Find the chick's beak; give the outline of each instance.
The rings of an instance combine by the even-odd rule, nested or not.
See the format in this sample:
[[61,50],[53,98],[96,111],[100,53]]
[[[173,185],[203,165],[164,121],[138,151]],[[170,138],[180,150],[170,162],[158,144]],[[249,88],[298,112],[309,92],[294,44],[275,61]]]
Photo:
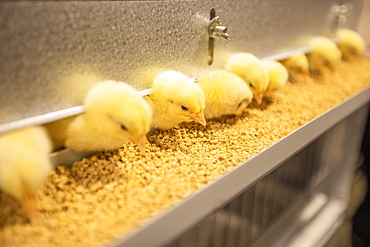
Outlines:
[[253,97],[258,103],[259,104],[261,104],[263,99],[263,94],[265,93],[262,92],[261,92],[254,94]]
[[356,53],[354,56],[355,61],[359,61],[362,60],[362,55],[360,53]]
[[203,111],[198,112],[200,113],[189,115],[189,116],[192,120],[201,124],[201,125],[206,126],[206,120],[205,120]]
[[336,68],[337,67],[333,64],[329,64],[327,67],[329,68],[331,72],[335,72]]
[[34,218],[35,215],[37,211],[36,207],[37,201],[37,197],[35,193],[31,190],[27,184],[22,183],[22,202],[26,216],[30,219]]
[[309,70],[303,70],[303,73],[302,71],[303,75],[308,76],[310,76],[310,74]]
[[146,139],[146,134],[142,134],[142,135],[135,137],[134,137],[130,140],[135,143],[140,149],[141,151],[145,151]]

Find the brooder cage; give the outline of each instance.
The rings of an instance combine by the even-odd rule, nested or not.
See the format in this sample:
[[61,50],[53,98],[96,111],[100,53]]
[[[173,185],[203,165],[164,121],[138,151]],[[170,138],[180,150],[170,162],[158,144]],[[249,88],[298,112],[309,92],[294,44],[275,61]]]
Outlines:
[[[202,69],[222,67],[225,60],[230,54],[240,51],[249,51],[263,59],[283,59],[298,51],[309,52],[308,40],[314,36],[321,35],[334,39],[337,28],[344,26],[357,29],[362,11],[366,11],[365,1],[313,1],[309,0],[293,1],[178,1],[98,1],[94,2],[54,1],[1,1],[0,6],[1,102],[0,132],[4,133],[23,127],[53,122],[82,113],[82,97],[88,88],[103,78],[130,82],[139,89],[147,89],[140,83],[146,79],[139,72],[144,68],[153,71],[168,68],[186,72],[191,75]],[[170,247],[203,246],[335,246],[338,240],[337,232],[346,215],[348,196],[354,173],[359,161],[359,150],[370,101],[370,89],[368,87],[314,119],[184,199],[123,237],[113,240],[112,246],[166,246]],[[70,165],[88,154],[74,153],[67,149],[50,154],[55,165]]]

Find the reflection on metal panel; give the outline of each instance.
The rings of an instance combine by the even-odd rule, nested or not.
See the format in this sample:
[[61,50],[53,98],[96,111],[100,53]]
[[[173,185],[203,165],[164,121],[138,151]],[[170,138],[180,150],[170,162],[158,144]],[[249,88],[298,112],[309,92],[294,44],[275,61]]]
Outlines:
[[[309,38],[316,35],[325,35],[333,39],[337,27],[336,18],[331,8],[338,3],[333,0],[316,1],[308,0],[271,1],[267,0],[233,1],[216,0],[184,1],[101,1],[85,2],[63,1],[0,1],[0,95],[0,129],[2,124],[72,107],[81,105],[85,94],[91,86],[102,80],[126,81],[140,89],[149,88],[152,77],[161,70],[168,69],[178,70],[192,76],[196,75],[198,70],[208,68],[208,25],[211,8],[215,9],[218,16],[222,17],[222,24],[226,26],[231,39],[229,43],[216,40],[215,45],[213,67],[223,67],[223,62],[231,53],[243,51],[252,52],[261,58],[307,46]],[[354,5],[353,16],[359,15],[363,1],[348,0]],[[358,23],[348,24],[354,27]]]

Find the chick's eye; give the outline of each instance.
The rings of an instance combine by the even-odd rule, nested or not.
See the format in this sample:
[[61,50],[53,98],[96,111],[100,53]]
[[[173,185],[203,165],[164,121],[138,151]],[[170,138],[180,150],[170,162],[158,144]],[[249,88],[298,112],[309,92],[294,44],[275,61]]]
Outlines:
[[249,83],[250,87],[254,87],[252,83]]
[[354,47],[348,47],[348,52],[351,54],[356,54],[357,51],[356,50]]
[[127,131],[127,129],[123,124],[119,125],[122,127],[120,128],[126,131]]
[[181,105],[181,109],[185,111],[188,111],[188,108],[183,105]]
[[300,73],[302,72],[302,68],[300,67],[292,67],[292,70],[297,72]]
[[329,63],[329,61],[327,60],[328,59],[323,56],[320,56],[321,61],[324,66],[327,66]]

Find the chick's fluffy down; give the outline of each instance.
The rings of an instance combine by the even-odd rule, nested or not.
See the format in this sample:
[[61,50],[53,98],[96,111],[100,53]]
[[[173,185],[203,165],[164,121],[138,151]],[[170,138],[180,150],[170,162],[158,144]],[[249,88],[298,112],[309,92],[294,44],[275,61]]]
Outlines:
[[286,68],[280,63],[276,61],[270,60],[264,60],[266,61],[261,61],[268,72],[269,76],[269,83],[266,92],[272,92],[277,90],[281,87],[287,82],[288,78],[288,72]]
[[152,93],[146,97],[147,100],[151,106],[153,111],[152,128],[155,129],[170,129],[183,122],[195,121],[203,125],[207,124],[204,118],[205,97],[201,88],[195,84],[194,80],[179,72],[170,70],[169,71],[165,71],[156,76],[153,82],[152,89]]
[[31,127],[4,134],[0,136],[0,188],[21,201],[25,202],[25,196],[36,196],[37,192],[43,184],[53,167],[49,159],[49,155],[51,151],[51,143],[46,131],[43,127],[36,126],[38,127]]
[[360,34],[355,31],[349,29],[343,28],[338,30],[337,34],[338,42],[338,46],[342,53],[343,57],[343,59],[348,60],[361,57],[366,47],[366,43]]
[[148,103],[144,100],[142,96],[138,95],[136,90],[127,84],[122,82],[106,81],[98,84],[91,89],[86,96],[85,103],[86,110],[72,122],[68,128],[67,132],[66,147],[81,151],[100,151],[114,149],[121,147],[126,141],[132,141],[142,148],[145,146],[146,136],[150,129],[152,112]]
[[244,110],[250,103],[252,101],[253,95],[251,91],[248,87],[243,80],[234,74],[223,70],[216,70],[218,71],[213,71],[199,77],[199,80],[197,84],[201,87],[204,92],[206,99],[206,105],[204,113],[206,119],[216,118],[225,115],[240,115]]
[[341,52],[335,43],[326,37],[319,36],[313,38],[310,43],[311,48],[312,48],[311,52],[307,55],[311,72],[317,73],[321,73],[324,68],[327,67],[333,71],[337,66],[341,60],[342,56]]
[[241,78],[251,90],[253,94],[255,99],[260,103],[262,102],[263,95],[267,88],[269,79],[268,74],[266,70],[259,59],[252,54],[248,53],[238,53],[231,56],[228,60],[225,65],[225,70],[235,74]]
[[303,74],[304,75],[309,75],[309,66],[307,56],[303,53],[300,52],[286,59],[280,61],[285,67],[287,70],[289,75],[289,79],[292,81],[296,80],[297,77]]

